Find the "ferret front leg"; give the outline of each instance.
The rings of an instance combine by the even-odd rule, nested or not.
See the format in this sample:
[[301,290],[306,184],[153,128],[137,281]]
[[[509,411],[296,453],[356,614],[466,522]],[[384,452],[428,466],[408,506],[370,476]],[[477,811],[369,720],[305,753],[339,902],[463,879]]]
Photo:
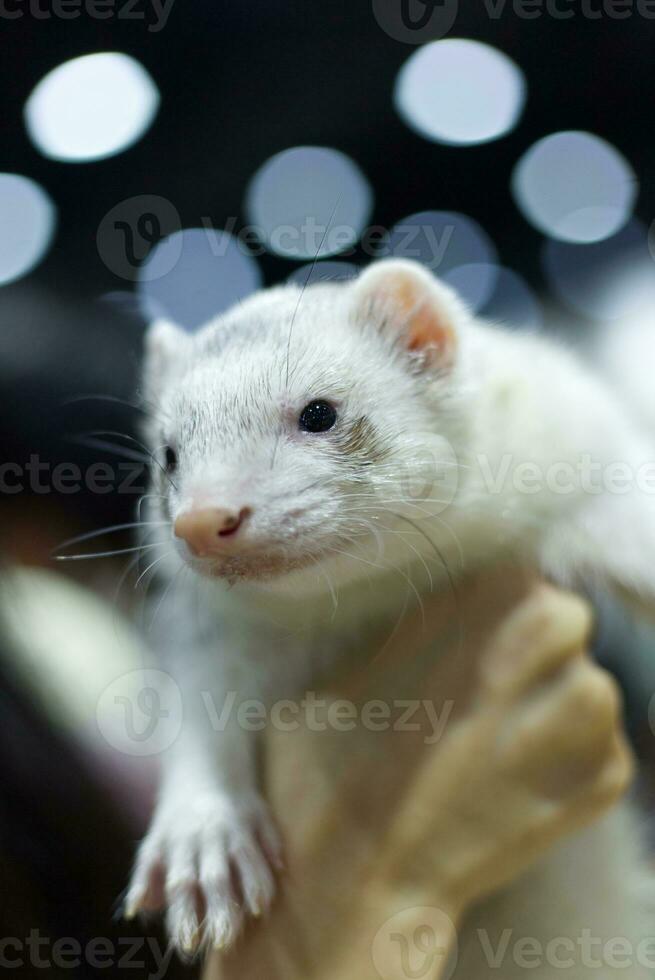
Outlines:
[[212,706],[207,710],[207,691],[196,690],[192,696],[187,691],[182,732],[162,760],[162,782],[151,825],[140,846],[126,900],[126,914],[166,909],[166,924],[171,941],[182,954],[190,955],[202,944],[218,947],[228,946],[240,930],[245,914],[259,915],[269,907],[275,889],[274,870],[281,865],[280,841],[268,810],[257,789],[255,769],[255,734],[240,726],[238,712],[232,711],[227,721],[218,722]]

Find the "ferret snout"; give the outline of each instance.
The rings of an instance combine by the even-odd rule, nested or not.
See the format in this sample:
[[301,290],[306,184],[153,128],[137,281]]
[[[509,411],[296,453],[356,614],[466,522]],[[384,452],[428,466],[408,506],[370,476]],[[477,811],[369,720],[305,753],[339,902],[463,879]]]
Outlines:
[[223,508],[194,509],[179,515],[174,524],[174,535],[184,540],[193,554],[200,557],[221,552],[224,548],[226,541],[234,537],[251,513],[251,508],[244,507],[239,510]]

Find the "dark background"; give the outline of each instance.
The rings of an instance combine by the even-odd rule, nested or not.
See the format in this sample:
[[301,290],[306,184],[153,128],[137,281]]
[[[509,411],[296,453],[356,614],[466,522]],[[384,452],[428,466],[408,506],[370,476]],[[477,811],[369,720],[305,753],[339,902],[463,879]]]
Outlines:
[[[118,203],[138,194],[158,194],[174,203],[184,227],[196,227],[207,217],[216,229],[241,216],[249,177],[274,153],[294,145],[315,144],[341,149],[359,164],[376,194],[371,223],[388,227],[409,213],[429,209],[462,211],[476,219],[494,240],[502,263],[519,271],[537,292],[545,290],[540,261],[542,237],[520,214],[510,194],[509,179],[514,163],[537,138],[558,130],[584,129],[605,138],[627,156],[641,183],[635,213],[649,226],[655,211],[653,98],[655,22],[640,16],[637,9],[626,19],[585,17],[583,5],[559,0],[559,9],[573,17],[523,19],[507,3],[501,16],[490,17],[484,3],[461,3],[452,35],[483,40],[509,55],[526,74],[528,102],[516,128],[505,137],[482,145],[452,147],[430,143],[410,130],[392,107],[393,84],[400,66],[417,48],[392,39],[378,26],[369,3],[272,1],[266,4],[177,0],[162,31],[148,31],[154,16],[144,0],[130,13],[146,19],[127,20],[126,0],[116,0],[116,16],[101,22],[83,13],[71,20],[36,19],[25,5],[21,19],[1,20],[2,170],[30,176],[46,189],[58,208],[59,222],[53,247],[31,275],[1,289],[0,352],[3,361],[27,349],[20,372],[4,376],[9,410],[5,422],[14,458],[22,458],[14,436],[28,425],[33,446],[50,455],[71,418],[61,413],[62,395],[83,390],[134,392],[142,324],[97,308],[99,296],[131,287],[107,268],[96,249],[96,233],[103,216]],[[153,125],[135,145],[110,159],[81,164],[46,160],[29,141],[22,118],[24,102],[43,75],[69,58],[102,50],[116,50],[132,55],[145,66],[161,92],[161,105]],[[268,284],[287,278],[295,263],[266,254],[258,259]],[[75,506],[94,507],[94,501],[78,499]],[[587,0],[600,13],[602,0]],[[28,352],[40,351],[38,366]]]
[[[452,36],[483,40],[509,55],[526,75],[528,99],[518,126],[507,136],[483,145],[460,148],[431,144],[411,131],[393,110],[392,92],[398,69],[416,48],[391,39],[375,21],[369,0],[267,0],[177,0],[166,25],[158,34],[148,30],[153,14],[142,2],[133,9],[147,18],[93,20],[83,10],[75,20],[40,17],[15,0],[4,8],[24,12],[17,20],[0,16],[1,48],[0,69],[1,117],[0,170],[29,176],[45,188],[58,208],[59,223],[52,249],[30,276],[0,289],[0,382],[3,458],[22,462],[35,452],[48,461],[97,459],[99,455],[70,445],[66,436],[83,428],[108,427],[135,433],[138,419],[129,408],[107,403],[65,404],[70,397],[89,392],[134,397],[143,324],[139,318],[99,302],[102,295],[129,287],[104,265],[96,248],[96,233],[103,216],[120,201],[139,194],[159,194],[174,203],[184,227],[196,227],[205,215],[220,229],[231,216],[241,216],[247,181],[267,158],[286,147],[312,143],[342,150],[359,164],[376,194],[371,223],[389,226],[410,213],[428,209],[461,211],[476,219],[493,238],[503,264],[518,270],[539,294],[545,289],[540,266],[541,235],[521,216],[510,195],[509,180],[514,163],[535,140],[556,130],[583,129],[607,139],[629,159],[641,183],[635,213],[648,226],[655,211],[654,23],[634,11],[625,19],[586,17],[580,4],[559,2],[573,17],[522,19],[507,4],[501,16],[491,19],[482,2],[462,2]],[[3,794],[0,823],[4,849],[2,935],[25,935],[39,923],[49,935],[125,935],[131,932],[110,922],[111,908],[125,882],[133,844],[118,812],[30,704],[28,694],[13,680],[8,654],[0,723]],[[134,146],[112,158],[90,163],[59,163],[43,158],[29,141],[22,119],[23,105],[36,83],[51,69],[75,56],[106,50],[131,54],[148,70],[162,94],[156,122]],[[81,494],[71,497],[25,493],[3,501],[2,549],[7,560],[36,565],[48,563],[51,548],[67,534],[132,518],[134,498]],[[267,284],[286,278],[295,263],[268,255],[259,259]],[[646,723],[636,706],[634,730]],[[41,15],[52,9],[42,0]]]
[[[515,15],[509,1],[499,19],[490,18],[483,2],[460,4],[452,35],[485,41],[509,55],[527,75],[528,102],[518,126],[507,136],[483,145],[463,148],[433,145],[410,131],[394,111],[391,96],[398,69],[416,48],[391,39],[378,25],[368,2],[274,0],[266,4],[177,0],[164,29],[149,34],[146,21],[95,21],[84,15],[69,21],[23,19],[2,23],[2,167],[34,178],[48,190],[61,212],[56,245],[31,279],[64,295],[93,297],[120,287],[95,252],[95,235],[102,216],[121,200],[137,194],[159,194],[174,202],[185,227],[194,227],[205,214],[220,228],[230,216],[240,216],[247,182],[256,169],[273,154],[292,145],[315,144],[339,148],[357,161],[370,181],[377,199],[372,221],[388,227],[406,214],[430,208],[462,211],[476,218],[495,240],[505,264],[517,268],[538,288],[540,235],[520,216],[509,193],[509,175],[516,160],[537,138],[557,130],[584,129],[606,138],[628,157],[642,182],[636,213],[649,223],[653,215],[653,48],[655,23],[634,13],[627,19],[586,19],[581,3],[559,0],[561,10],[576,13],[571,19],[556,19],[546,13],[531,21]],[[39,78],[66,59],[104,49],[132,54],[149,71],[161,91],[162,103],[153,127],[132,148],[104,161],[76,164],[52,162],[41,157],[28,140],[22,120],[23,105]],[[267,257],[262,263],[269,283],[285,277],[291,268],[286,262]],[[603,0],[588,0],[598,10]]]
[[[154,16],[144,0],[129,14],[146,18],[127,21],[126,0],[117,0],[114,17],[100,22],[81,11],[76,20],[36,19],[25,4],[21,19],[0,19],[2,115],[1,169],[33,178],[47,190],[58,208],[59,223],[53,247],[30,276],[2,288],[0,314],[0,363],[26,350],[20,371],[3,372],[6,429],[13,458],[21,458],[22,430],[27,425],[31,444],[45,456],[64,452],[57,440],[72,421],[60,411],[62,396],[82,390],[133,392],[142,325],[98,308],[98,297],[127,287],[99,258],[95,234],[104,215],[121,200],[143,194],[160,195],[174,203],[184,227],[197,227],[204,216],[220,229],[231,216],[242,216],[245,191],[251,175],[274,153],[294,145],[317,144],[341,149],[359,164],[376,194],[371,223],[388,227],[407,214],[426,209],[457,210],[474,217],[495,241],[502,263],[518,270],[538,293],[545,289],[540,264],[542,237],[519,213],[510,195],[509,180],[514,163],[535,140],[556,130],[585,129],[605,138],[628,157],[641,183],[635,214],[649,226],[655,208],[653,99],[655,22],[634,12],[623,20],[602,13],[601,0],[587,0],[601,16],[590,20],[581,4],[559,0],[559,9],[573,17],[524,19],[513,11],[509,0],[500,16],[490,18],[484,3],[461,3],[452,35],[484,40],[509,55],[525,73],[529,99],[517,127],[505,137],[482,145],[455,147],[432,144],[411,131],[394,110],[391,93],[399,67],[417,49],[392,39],[378,25],[367,0],[250,3],[177,1],[163,30],[149,31]],[[161,106],[152,127],[134,146],[110,159],[87,163],[60,163],[43,158],[29,140],[22,119],[24,102],[43,75],[67,59],[104,49],[133,55],[149,71],[161,93]],[[285,278],[295,263],[266,254],[259,261],[268,284]],[[93,509],[97,501],[78,498],[75,505]],[[42,13],[50,11],[49,0],[40,0]],[[21,0],[5,0],[12,11]],[[39,350],[39,365],[29,353]]]

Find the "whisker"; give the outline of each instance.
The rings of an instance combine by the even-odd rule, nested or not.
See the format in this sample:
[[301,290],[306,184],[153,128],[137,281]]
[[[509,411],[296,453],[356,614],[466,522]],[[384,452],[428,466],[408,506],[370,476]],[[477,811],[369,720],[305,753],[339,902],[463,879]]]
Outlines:
[[409,600],[410,591],[409,585],[405,592],[405,596],[401,611],[392,629],[385,642],[376,655],[375,655],[370,663],[374,664],[382,658],[388,646],[390,645],[398,631],[407,611]]
[[396,513],[392,516],[395,516],[410,523],[417,531],[420,531],[428,542],[433,548],[441,563],[448,580],[453,597],[458,620],[459,640],[459,649],[463,641],[463,623],[460,611],[458,590],[445,557],[436,543],[427,533],[424,529],[419,528],[412,520],[402,515]]
[[385,570],[385,566],[367,559],[362,558],[353,554],[330,547],[329,550],[334,553],[345,557],[351,559],[360,561],[379,570]]
[[148,458],[142,454],[123,446],[105,440],[92,438],[86,436],[68,435],[64,438],[69,442],[89,448],[109,451],[115,454],[141,463],[147,466]]
[[333,605],[332,622],[335,619],[338,607],[338,596],[336,592],[334,586],[326,569],[320,569],[322,576],[326,580],[332,599]]
[[[182,564],[167,586],[158,602],[147,630],[150,632],[154,625],[157,616],[166,598],[176,584],[181,572],[189,570],[189,566]],[[164,559],[175,552],[169,552],[162,557]]]
[[319,243],[318,248],[313,260],[297,301],[291,320],[287,342],[286,361],[285,388],[288,386],[289,378],[289,366],[291,341],[295,319],[299,309],[301,301],[312,276],[322,248],[339,204],[341,200],[341,195],[339,195],[332,210],[324,232]]
[[141,556],[139,553],[127,561],[125,570],[122,573],[120,577],[114,594],[113,601],[114,610],[116,611],[118,606],[120,594],[124,584],[134,568],[138,566]]
[[444,557],[442,552],[436,543],[427,533],[424,528],[419,527],[412,519],[396,512],[387,511],[393,516],[410,524],[428,543],[434,551],[441,563],[448,578],[454,593],[455,587],[448,564]]
[[98,537],[104,534],[115,533],[122,531],[143,527],[170,526],[170,522],[131,522],[109,526],[85,533],[61,542],[54,550],[62,549],[78,543]]
[[[129,407],[146,415],[162,413],[160,408],[155,413],[151,407],[147,402],[141,403],[131,401],[118,396],[106,394],[91,393],[72,397],[63,401],[63,405],[72,405],[80,402],[94,400],[103,401],[118,404]],[[161,414],[161,420],[167,423],[171,420]]]
[[163,465],[153,452],[143,443],[136,438],[128,434],[110,430],[96,430],[85,434],[93,437],[98,436],[111,436],[119,438],[123,438],[139,446],[147,455],[159,468],[166,478],[177,492],[178,488]]
[[105,557],[109,557],[122,554],[134,553],[161,546],[159,543],[153,544],[101,552],[71,555],[57,555],[53,556],[55,561],[74,561],[91,559]]
[[[366,562],[364,559],[358,558],[359,557],[343,551],[329,547],[325,550],[332,553],[341,555],[353,560],[357,560],[362,561],[369,565],[374,567],[381,568],[384,566],[376,566],[371,562]],[[366,574],[370,589],[372,590],[373,586],[372,581],[370,574],[367,572]]]
[[136,581],[134,587],[135,591],[137,589],[140,583],[149,570],[154,567],[162,560],[169,555],[174,553],[174,549],[172,549],[162,555],[159,556],[152,562],[141,572]]
[[[345,514],[349,516],[364,512],[370,512],[372,508],[376,513],[381,509],[391,514],[395,513],[388,509],[388,504],[397,503],[410,506],[421,511],[424,519],[434,520],[449,533],[457,549],[460,567],[462,570],[464,567],[464,557],[461,544],[455,532],[445,520],[438,514],[427,511],[413,503],[409,503],[404,500],[379,500],[374,493],[369,496],[380,506],[373,508],[368,507],[362,508],[351,508],[345,511]],[[416,532],[424,535],[424,530],[415,524]],[[410,520],[406,517],[401,517],[401,519]],[[402,515],[395,514],[397,517]]]
[[425,615],[423,601],[421,596],[410,576],[397,566],[389,564],[387,565],[382,565],[360,557],[348,552],[340,551],[339,549],[329,548],[328,550],[354,560],[362,562],[379,570],[388,571],[392,571],[402,576],[414,593],[422,613],[423,626],[425,627]]
[[428,577],[430,591],[434,592],[434,583],[431,571],[424,557],[420,552],[401,532],[394,529],[385,527],[384,531],[390,532],[400,537],[404,544],[408,546],[417,557],[423,566]]
[[158,498],[162,500],[167,500],[166,495],[152,492],[150,493],[146,493],[140,496],[137,505],[137,517],[139,521],[141,518],[142,506],[145,500],[152,498]]

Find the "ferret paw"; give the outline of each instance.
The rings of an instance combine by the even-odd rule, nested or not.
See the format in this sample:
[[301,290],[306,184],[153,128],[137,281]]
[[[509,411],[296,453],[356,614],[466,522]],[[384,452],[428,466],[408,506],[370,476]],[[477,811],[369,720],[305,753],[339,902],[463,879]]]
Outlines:
[[202,947],[225,948],[232,943],[241,929],[247,915],[259,916],[269,909],[275,890],[274,870],[282,869],[282,853],[278,833],[264,803],[258,797],[231,801],[218,793],[206,795],[175,807],[163,806],[155,816],[152,826],[140,846],[124,906],[124,915],[129,918],[143,912],[166,911],[166,925],[171,942],[182,956],[192,956]]

